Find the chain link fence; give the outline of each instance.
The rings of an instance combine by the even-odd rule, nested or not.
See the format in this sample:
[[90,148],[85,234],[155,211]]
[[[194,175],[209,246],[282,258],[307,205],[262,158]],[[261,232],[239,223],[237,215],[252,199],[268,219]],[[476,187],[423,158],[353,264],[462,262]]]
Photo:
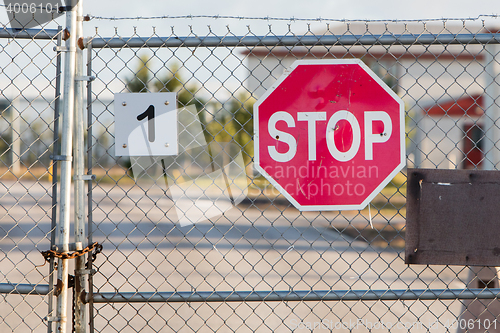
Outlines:
[[[496,323],[498,300],[463,300],[455,295],[447,296],[443,290],[498,286],[495,269],[445,266],[406,266],[404,262],[406,173],[402,172],[373,201],[366,210],[351,212],[300,212],[291,206],[252,166],[253,104],[296,59],[359,58],[370,66],[406,103],[408,164],[415,167],[446,168],[480,168],[485,162],[485,113],[488,109],[488,60],[493,61],[490,30],[473,22],[405,23],[383,22],[352,22],[326,26],[318,31],[291,31],[285,36],[276,36],[271,29],[266,36],[254,36],[251,31],[246,36],[202,34],[193,32],[191,36],[163,35],[120,37],[104,38],[98,35],[89,40],[89,61],[93,74],[90,127],[92,132],[92,172],[98,177],[92,189],[92,239],[105,245],[105,258],[98,260],[94,282],[95,321],[96,331],[120,331],[126,328],[138,331],[278,331],[303,330],[449,332],[464,330],[475,331],[481,324]],[[194,133],[186,128],[199,123],[200,138],[190,137],[202,148],[179,146],[180,156],[144,161],[114,156],[115,142],[113,93],[130,91],[141,92],[173,91],[179,95],[179,114],[190,108],[188,120],[180,120],[179,133]],[[223,149],[230,142],[243,157],[239,177],[231,183],[245,198],[230,209],[219,208],[217,214],[201,207],[224,198],[224,191],[210,194],[210,184],[199,179],[210,167],[199,155],[211,145],[212,155],[228,163],[236,155]],[[171,187],[180,183],[188,184],[177,197]],[[202,192],[204,200],[191,194],[192,186]],[[191,200],[194,204],[184,211],[182,198]],[[200,209],[204,218],[188,213]],[[396,296],[388,290],[398,290],[402,294]]]
[[54,231],[56,223],[57,187],[57,163],[54,156],[58,154],[58,133],[60,77],[60,54],[55,52],[54,48],[61,43],[61,29],[18,30],[2,27],[0,31],[0,110],[1,114],[0,131],[0,284],[1,293],[0,312],[0,330],[6,332],[43,331],[47,329],[45,319],[53,309],[49,285],[54,283],[50,273],[53,263],[44,266],[44,260],[40,260],[40,251],[50,249],[54,243]]
[[[86,48],[87,75],[96,78],[87,84],[88,148],[88,175],[95,175],[88,192],[89,244],[103,244],[102,254],[94,259],[87,296],[91,330],[98,332],[216,332],[278,332],[299,331],[380,332],[491,332],[500,330],[497,270],[491,267],[404,265],[406,201],[406,171],[401,172],[363,211],[299,212],[253,168],[253,105],[296,59],[361,59],[405,101],[408,166],[432,168],[495,168],[498,161],[495,144],[498,85],[498,34],[477,21],[385,22],[358,22],[330,23],[318,28],[278,35],[270,27],[267,35],[235,34],[216,35],[210,30],[185,36],[155,29],[151,35],[111,36],[95,35],[83,41]],[[15,288],[2,295],[0,326],[4,331],[45,331],[42,319],[51,311],[50,276],[37,249],[49,250],[56,194],[53,154],[57,154],[54,110],[58,94],[56,32],[49,31],[50,39],[1,39],[0,57],[27,58],[2,67],[2,98],[6,100],[2,133],[2,210],[0,242],[2,288]],[[114,93],[176,92],[177,99],[179,154],[175,156],[143,157],[116,157],[115,148],[127,144],[116,140]],[[45,287],[37,296],[22,295],[13,282]],[[22,145],[18,153],[13,154],[16,139]],[[16,172],[15,161],[22,162]]]

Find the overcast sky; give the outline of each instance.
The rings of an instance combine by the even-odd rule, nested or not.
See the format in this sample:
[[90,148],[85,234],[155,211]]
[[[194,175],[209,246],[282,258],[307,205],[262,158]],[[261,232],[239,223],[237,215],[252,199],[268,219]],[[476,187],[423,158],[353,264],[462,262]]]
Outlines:
[[293,17],[321,17],[343,19],[417,19],[451,17],[468,17],[483,14],[499,14],[500,1],[496,0],[481,0],[477,1],[463,0],[327,0],[292,1],[288,0],[253,0],[249,1],[219,0],[197,0],[175,1],[153,0],[140,2],[127,0],[121,1],[118,7],[115,2],[98,0],[84,0],[84,7],[86,11],[95,15],[110,16],[141,16],[202,14],[215,15],[260,16]]
[[[120,1],[118,7],[114,1],[92,0],[84,0],[84,12],[95,16],[116,17],[195,15],[225,15],[229,16],[299,18],[352,19],[390,20],[452,18],[463,18],[476,17],[480,15],[492,15],[500,14],[500,0],[481,0],[477,1],[465,0],[311,0],[304,1],[291,0],[255,0],[245,1],[223,0],[196,0],[174,1],[155,0],[145,1],[132,1],[128,0]],[[182,35],[189,32],[187,26],[192,25],[196,32],[208,30],[205,26],[209,25],[218,33],[225,33],[227,24],[235,34],[244,34],[249,24],[253,32],[265,33],[269,23],[274,29],[286,32],[288,21],[249,21],[213,19],[194,19],[190,20],[172,19],[145,21],[108,21],[94,20],[86,24],[86,31],[92,33],[91,27],[98,26],[107,33],[109,28],[115,26],[127,30],[136,25],[140,28],[155,26],[160,30],[169,31],[171,26],[175,26],[177,32]],[[294,29],[304,31],[307,26],[305,22],[297,22],[293,24]],[[498,20],[488,19],[489,22],[498,24]]]
[[[328,19],[337,20],[411,20],[420,19],[424,20],[446,18],[475,18],[481,15],[493,15],[500,14],[500,0],[411,0],[309,0],[305,1],[289,0],[253,0],[245,1],[223,0],[197,0],[167,1],[161,0],[139,1],[123,0],[119,2],[102,0],[83,0],[84,13],[92,16],[121,18],[126,17],[176,16],[197,15],[249,17],[267,17],[282,18],[286,20],[250,20],[197,18],[193,19],[115,20],[106,20],[94,19],[84,24],[85,37],[94,36],[96,26],[101,37],[109,37],[115,35],[115,26],[118,35],[124,37],[132,36],[135,30],[142,37],[151,37],[155,26],[157,35],[168,37],[172,30],[180,37],[190,34],[190,25],[195,35],[204,36],[211,32],[220,36],[228,33],[228,26],[231,34],[239,36],[249,33],[249,26],[252,34],[259,36],[269,33],[271,24],[272,34],[281,35],[287,33],[290,24],[292,33],[299,35],[307,31],[308,27],[307,22],[303,21],[292,22],[286,18],[309,19],[324,18],[324,22],[312,22],[310,28],[314,32],[324,33]],[[220,56],[229,68],[237,67],[239,63],[234,57],[230,59]],[[49,23],[46,28],[56,28],[58,24],[65,26],[65,17],[61,16],[56,22]],[[486,18],[487,24],[500,26],[500,19]],[[0,23],[7,23],[8,19],[5,11],[0,11]],[[201,73],[197,72],[196,77],[205,83]],[[214,91],[220,86],[220,81],[215,81]],[[239,70],[243,71],[245,67],[239,66]],[[238,63],[230,64],[231,59]],[[230,73],[233,77],[239,73]],[[178,57],[184,54],[178,52]],[[213,59],[217,62],[217,55]],[[230,85],[229,81],[224,85]],[[482,22],[477,20],[478,25]]]
[[[157,0],[141,1],[123,0],[119,2],[102,0],[83,0],[84,13],[102,17],[135,17],[199,15],[249,17],[262,17],[311,19],[322,18],[326,20],[321,23],[313,23],[312,27],[323,27],[327,19],[342,20],[403,20],[453,18],[475,18],[481,15],[493,15],[500,14],[500,0],[411,0],[309,0],[305,1],[289,0],[253,0],[245,1],[223,0],[194,0],[172,1]],[[97,26],[102,36],[113,34],[116,26],[120,35],[130,35],[136,26],[139,34],[150,35],[152,26],[156,27],[159,35],[169,35],[172,27],[179,36],[189,34],[191,25],[196,34],[202,35],[209,32],[207,25],[211,26],[213,33],[222,34],[227,33],[227,27],[237,35],[245,34],[250,26],[252,33],[264,34],[269,30],[268,25],[272,25],[273,33],[286,33],[290,21],[266,20],[210,19],[198,19],[124,20],[115,21],[95,19],[85,23],[85,33],[92,36]],[[306,31],[308,23],[301,21],[290,23],[294,32],[299,33]],[[500,26],[499,19],[486,18],[487,23]],[[7,15],[2,11],[0,15],[0,22],[7,22]],[[64,26],[64,18],[59,18],[58,23]]]

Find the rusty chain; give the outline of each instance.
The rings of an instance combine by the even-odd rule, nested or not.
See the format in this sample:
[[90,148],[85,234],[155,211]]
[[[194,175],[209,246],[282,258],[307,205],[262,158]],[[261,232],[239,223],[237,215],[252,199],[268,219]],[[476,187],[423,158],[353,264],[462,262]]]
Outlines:
[[[42,251],[41,253],[45,260],[44,266],[48,262],[50,262],[50,258],[69,259],[74,259],[82,256],[93,251],[91,256],[85,266],[88,270],[91,264],[91,263],[95,261],[98,254],[102,252],[103,246],[97,242],[94,243],[81,250],[74,251],[73,253],[60,252],[53,250]],[[68,288],[71,288],[73,291],[73,296],[72,319],[73,317],[72,326],[72,332],[75,332],[75,302],[74,304],[75,296],[75,286],[76,276],[69,274],[68,277]],[[57,269],[57,263],[54,263],[54,268]]]
[[[74,259],[84,255],[95,250],[92,256],[92,262],[96,259],[97,255],[102,252],[103,245],[96,242],[81,250],[78,250],[70,253],[64,252],[60,252],[53,250],[49,250],[40,252],[43,257],[44,257],[45,261],[44,265],[51,260],[49,258],[70,259]],[[89,263],[85,264],[88,268]]]
[[103,245],[96,242],[95,242],[91,245],[89,245],[93,248],[90,251],[94,250],[94,252],[93,252],[90,260],[88,261],[87,262],[85,266],[87,270],[88,269],[89,269],[91,265],[96,259],[98,254],[102,253],[103,247]]
[[[91,263],[95,261],[98,254],[102,252],[103,246],[97,242],[94,243],[81,250],[78,250],[71,253],[60,252],[53,250],[42,251],[41,254],[45,260],[44,266],[48,261],[49,263],[51,258],[68,259],[74,259],[82,256],[93,251],[91,256],[85,265],[86,269],[90,268]],[[75,298],[75,281],[76,279],[74,275],[68,274],[68,288],[72,288],[73,292],[73,301]],[[72,316],[73,320],[72,325],[72,332],[75,332],[75,313],[74,315],[75,308],[73,302],[72,312],[73,310]],[[54,268],[57,269],[57,263],[54,263]]]

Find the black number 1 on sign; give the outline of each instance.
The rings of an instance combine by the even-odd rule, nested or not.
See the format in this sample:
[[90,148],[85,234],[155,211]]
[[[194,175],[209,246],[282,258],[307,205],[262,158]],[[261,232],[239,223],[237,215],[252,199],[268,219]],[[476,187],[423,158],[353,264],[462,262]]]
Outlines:
[[148,138],[149,142],[154,142],[155,140],[155,120],[154,122],[155,114],[155,109],[153,105],[150,105],[145,112],[137,116],[137,120],[140,121],[146,118],[147,116],[148,122]]

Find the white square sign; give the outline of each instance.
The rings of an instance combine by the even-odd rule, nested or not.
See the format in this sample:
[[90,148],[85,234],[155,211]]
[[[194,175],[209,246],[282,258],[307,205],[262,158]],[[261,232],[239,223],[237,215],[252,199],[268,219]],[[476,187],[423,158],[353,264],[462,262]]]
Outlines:
[[169,93],[118,93],[114,95],[115,137],[115,156],[157,156],[178,155],[177,104],[176,93],[167,92]]

